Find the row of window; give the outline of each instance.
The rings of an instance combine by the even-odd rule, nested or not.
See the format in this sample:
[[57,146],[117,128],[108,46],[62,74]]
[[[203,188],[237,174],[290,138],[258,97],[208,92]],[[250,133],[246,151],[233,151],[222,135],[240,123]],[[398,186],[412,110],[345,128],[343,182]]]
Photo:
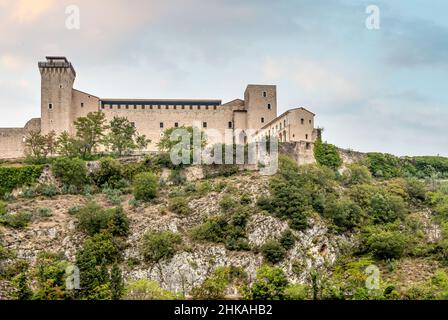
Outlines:
[[[165,128],[165,124],[164,122],[160,122],[159,125],[161,129]],[[207,128],[208,127],[208,123],[207,122],[203,122],[202,125],[203,128]],[[229,129],[233,128],[233,124],[232,122],[228,122],[228,127]],[[175,121],[174,126],[176,128],[180,127],[179,123]]]
[[[143,110],[147,109],[151,110],[156,109],[160,110],[163,109],[170,109],[170,107],[175,110],[179,109],[184,110],[188,107],[191,110],[193,110],[193,105],[188,106],[182,105],[183,106],[171,105],[116,105],[117,110],[124,109],[131,109],[131,107],[135,110],[139,108]],[[113,105],[103,105],[102,104],[101,109],[113,109]],[[205,106],[204,110],[214,109],[212,110],[217,110],[217,106]],[[202,109],[203,106],[196,106],[194,107],[198,110]]]

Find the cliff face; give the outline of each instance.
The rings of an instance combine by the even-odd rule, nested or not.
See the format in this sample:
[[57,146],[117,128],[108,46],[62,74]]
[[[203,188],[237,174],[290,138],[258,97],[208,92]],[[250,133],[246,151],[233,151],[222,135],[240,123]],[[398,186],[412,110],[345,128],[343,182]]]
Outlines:
[[[248,194],[252,201],[253,212],[250,217],[246,229],[246,236],[251,247],[259,247],[269,240],[278,239],[284,230],[288,229],[288,223],[256,209],[255,201],[259,196],[268,192],[269,177],[262,176],[255,172],[244,172],[228,178],[221,177],[207,180],[210,185],[224,184],[228,186],[221,191],[211,191],[191,199],[188,205],[191,210],[190,214],[183,216],[168,211],[169,195],[176,187],[168,187],[161,194],[157,202],[136,208],[131,207],[128,203],[132,196],[128,195],[122,197],[122,205],[130,221],[130,234],[126,241],[126,248],[123,253],[124,258],[121,265],[126,281],[145,278],[155,280],[165,289],[179,293],[188,294],[192,288],[201,284],[211,272],[219,266],[241,266],[246,272],[250,281],[255,278],[256,269],[263,264],[263,258],[261,254],[253,251],[230,251],[222,244],[193,241],[189,234],[191,228],[202,223],[208,218],[219,213],[219,201],[232,189],[232,197],[238,197],[243,193]],[[43,251],[62,252],[69,261],[74,263],[77,250],[81,247],[86,236],[77,229],[78,219],[68,213],[70,207],[86,204],[88,200],[82,196],[67,195],[48,199],[41,198],[29,200],[21,199],[9,205],[10,212],[28,211],[32,212],[40,208],[47,208],[51,210],[52,216],[35,220],[26,228],[22,230],[0,227],[4,247],[15,251],[18,258],[23,258],[33,264],[38,254]],[[278,264],[292,283],[308,282],[310,271],[317,268],[323,271],[330,267],[335,260],[341,247],[346,247],[349,243],[349,239],[329,233],[326,225],[318,216],[310,220],[310,227],[303,232],[293,231],[297,239],[293,248],[289,250],[285,259]],[[169,230],[179,233],[182,237],[184,247],[169,259],[163,259],[157,263],[144,262],[140,248],[143,235],[149,231]],[[105,207],[111,207],[103,194],[94,196],[97,203]]]

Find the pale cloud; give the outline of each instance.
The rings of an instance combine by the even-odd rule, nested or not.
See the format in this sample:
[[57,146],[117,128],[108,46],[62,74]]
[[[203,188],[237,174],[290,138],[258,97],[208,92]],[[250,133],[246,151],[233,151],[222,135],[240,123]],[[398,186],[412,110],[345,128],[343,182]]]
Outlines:
[[11,23],[29,23],[33,22],[44,15],[46,13],[53,7],[56,2],[55,0],[2,0],[0,4],[7,13],[6,19]]
[[7,70],[14,71],[19,69],[23,66],[24,62],[23,61],[19,56],[9,53],[5,53],[5,54],[0,55],[0,66],[5,69]]

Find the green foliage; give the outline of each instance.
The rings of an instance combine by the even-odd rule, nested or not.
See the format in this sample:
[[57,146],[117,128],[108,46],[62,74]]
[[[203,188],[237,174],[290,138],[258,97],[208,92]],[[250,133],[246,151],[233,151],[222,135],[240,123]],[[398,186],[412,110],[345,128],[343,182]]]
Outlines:
[[123,192],[119,189],[104,188],[102,191],[104,193],[109,204],[118,206],[119,205],[121,204],[123,200],[122,197]]
[[308,297],[308,288],[306,285],[300,284],[291,284],[286,287],[284,294],[285,296],[285,300],[306,300]]
[[363,237],[364,244],[369,252],[379,259],[400,259],[410,248],[410,236],[399,230],[393,226],[395,225],[389,226],[371,226],[366,229],[366,233]]
[[37,186],[36,191],[39,194],[43,196],[51,198],[57,195],[58,194],[58,190],[56,186],[52,184],[41,184]]
[[172,199],[171,198],[168,209],[173,212],[180,215],[186,215],[184,216],[191,214],[192,210],[191,209],[188,205],[188,199],[184,197],[176,197]]
[[251,287],[247,289],[246,298],[253,300],[283,300],[285,297],[285,293],[288,283],[286,276],[283,271],[279,268],[267,266],[262,266],[257,270],[257,274],[255,282],[253,283]]
[[333,169],[337,169],[341,166],[342,162],[341,158],[337,149],[334,145],[325,143],[318,139],[314,145],[314,155],[316,160],[319,165],[326,166]]
[[52,210],[48,208],[37,208],[35,212],[35,216],[42,218],[45,218],[53,216]]
[[13,297],[18,300],[30,300],[32,297],[33,293],[28,283],[28,278],[25,272],[23,272],[15,278],[14,277],[13,284],[15,291],[14,289]]
[[240,280],[244,279],[244,274],[242,269],[233,267],[219,267],[214,271],[213,271],[201,285],[192,289],[191,294],[194,300],[221,300],[225,299],[226,295],[226,290],[230,284],[236,280]]
[[406,180],[406,190],[410,198],[413,199],[417,200],[422,201],[426,200],[426,187],[424,183],[419,180],[414,178],[411,178]]
[[7,212],[7,207],[6,203],[0,200],[0,216],[5,215]]
[[169,231],[164,231],[160,232],[149,232],[144,235],[141,249],[145,260],[152,262],[157,262],[164,258],[167,259],[171,258],[175,254],[179,247],[182,241],[180,235],[176,233]]
[[82,117],[78,118],[74,123],[76,130],[77,144],[79,145],[82,158],[86,158],[91,156],[96,150],[99,145],[103,140],[105,131],[109,128],[106,124],[106,120],[104,112],[89,112],[86,117]]
[[109,147],[112,151],[119,156],[121,156],[125,154],[129,154],[133,151],[137,149],[144,149],[150,141],[148,141],[145,136],[141,136],[140,137],[134,124],[129,121],[126,117],[115,117],[110,121],[110,129],[108,133],[104,139],[104,144]]
[[4,225],[5,226],[17,229],[21,229],[26,228],[31,221],[33,217],[33,213],[22,211],[24,212],[12,213],[8,213],[0,216],[0,224]]
[[286,229],[282,234],[280,239],[279,241],[282,246],[285,250],[290,250],[294,245],[296,241],[296,239],[291,230],[290,229]]
[[122,296],[124,292],[124,282],[121,270],[116,262],[114,264],[111,271],[111,277],[110,288],[112,295],[112,299],[115,300],[119,300]]
[[356,164],[351,164],[347,166],[347,170],[344,171],[342,175],[342,180],[345,185],[350,185],[366,183],[370,183],[372,179],[372,176],[368,168],[362,165]]
[[158,186],[158,181],[157,177],[153,174],[149,172],[144,172],[146,173],[141,173],[136,175],[134,179],[133,186],[133,193],[136,200],[149,201],[157,196]]
[[75,186],[80,189],[88,182],[86,165],[84,161],[80,159],[76,158],[65,158],[61,157],[54,160],[52,164],[52,169],[53,173],[64,185],[71,186]]
[[54,131],[51,132],[46,135],[43,135],[39,132],[35,131],[30,131],[25,138],[25,152],[27,156],[27,160],[32,163],[46,163],[48,156],[49,156],[55,153],[57,144],[56,135]]
[[385,194],[375,194],[372,198],[370,202],[369,214],[371,215],[375,223],[386,223],[395,221],[396,219],[403,218],[407,212],[406,205],[401,197]]
[[79,221],[78,228],[91,236],[104,231],[109,231],[112,235],[125,236],[129,233],[129,221],[122,207],[119,207],[111,209],[104,209],[94,202],[90,202],[84,207],[79,209],[76,213]]
[[123,184],[122,182],[124,174],[124,169],[122,164],[118,161],[112,158],[104,158],[100,159],[100,165],[98,170],[93,173],[92,178],[94,182],[98,187],[102,187],[106,184],[109,188],[116,189],[120,189]]
[[370,172],[376,177],[389,179],[394,177],[398,177],[404,175],[403,171],[402,166],[400,162],[400,159],[394,156],[389,154],[375,153],[367,153],[367,161]]
[[362,225],[367,218],[364,212],[359,205],[349,199],[338,199],[327,206],[324,215],[332,220],[338,230],[343,232],[346,231],[351,230]]
[[32,166],[12,167],[0,167],[0,195],[11,192],[15,189],[24,186],[28,186],[34,184],[38,179],[42,173],[43,166],[37,165]]
[[232,205],[228,206],[230,202],[228,198],[223,198],[221,208],[224,212],[223,214],[210,218],[204,223],[195,227],[191,230],[191,234],[192,238],[201,241],[207,241],[217,243],[224,243],[229,250],[249,250],[249,245],[246,236],[246,227],[249,215],[250,215],[250,209],[244,206],[238,205],[234,207]]
[[76,256],[76,265],[79,269],[80,273],[80,283],[81,289],[79,295],[84,298],[91,299],[112,299],[112,293],[110,289],[110,277],[107,266],[118,260],[119,256],[119,251],[113,240],[112,234],[106,233],[99,233],[88,239],[84,242],[83,246],[78,252]]
[[268,262],[275,264],[281,261],[285,258],[286,254],[286,250],[279,241],[273,240],[271,240],[262,245],[261,250],[261,251],[264,257],[267,261]]
[[33,299],[42,300],[59,300],[66,299],[70,296],[66,289],[66,269],[68,264],[60,254],[56,254],[49,252],[42,252],[38,255],[33,272],[37,286],[37,290],[35,291]]
[[146,279],[140,279],[128,283],[125,289],[124,299],[127,300],[176,300],[182,298],[174,293],[168,291],[161,288],[157,282]]

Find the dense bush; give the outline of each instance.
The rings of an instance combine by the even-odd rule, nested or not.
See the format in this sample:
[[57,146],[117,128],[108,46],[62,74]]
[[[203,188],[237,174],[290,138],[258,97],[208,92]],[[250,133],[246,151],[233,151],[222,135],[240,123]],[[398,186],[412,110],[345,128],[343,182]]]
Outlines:
[[55,196],[58,194],[58,190],[56,186],[51,184],[41,184],[37,186],[36,191],[39,194],[46,197],[50,197],[50,198]]
[[168,209],[173,212],[180,215],[187,215],[191,214],[192,210],[191,209],[188,205],[188,199],[184,197],[176,197],[172,199],[171,198]]
[[375,194],[372,198],[370,202],[370,208],[367,210],[372,217],[375,223],[386,223],[395,221],[396,219],[403,218],[407,212],[406,205],[401,197],[391,195],[383,194]]
[[190,294],[194,300],[222,300],[226,298],[226,289],[233,283],[237,281],[241,282],[245,280],[246,275],[242,269],[231,266],[229,267],[219,267],[212,272],[200,286],[193,288]]
[[263,266],[258,269],[256,279],[250,288],[247,289],[246,298],[253,300],[283,300],[285,297],[285,291],[288,285],[288,281],[286,276],[283,271],[279,268],[267,266]]
[[261,251],[265,259],[269,262],[275,264],[281,261],[285,258],[286,254],[286,250],[282,244],[278,241],[274,240],[271,240],[262,245],[261,250]]
[[6,203],[0,200],[0,216],[1,216],[7,213],[7,207]]
[[126,186],[126,181],[124,181],[124,170],[123,166],[119,161],[112,158],[104,158],[100,160],[100,165],[98,170],[93,173],[92,179],[97,186],[102,188],[106,184],[109,189],[121,189]]
[[367,218],[364,212],[359,205],[349,199],[339,199],[328,206],[325,211],[325,216],[330,218],[339,231],[346,231],[351,230],[362,225]]
[[77,158],[58,158],[53,161],[52,166],[52,170],[54,174],[64,185],[69,186],[74,186],[80,189],[88,182],[87,174],[87,170],[85,161]]
[[342,163],[337,147],[331,144],[325,143],[318,139],[314,145],[314,152],[315,158],[318,164],[324,166],[334,169],[336,169],[340,167]]
[[172,257],[176,252],[178,250],[181,243],[181,238],[179,234],[168,231],[164,231],[162,232],[149,232],[144,235],[141,249],[144,257],[147,261],[153,262],[157,262],[164,258],[168,259]]
[[19,229],[22,229],[28,226],[28,225],[31,221],[33,217],[33,214],[29,212],[25,212],[13,213],[7,213],[0,216],[0,224],[4,225],[8,227]]
[[158,181],[157,177],[153,174],[149,172],[144,172],[146,173],[141,173],[136,175],[133,182],[133,193],[136,200],[149,201],[157,196],[158,186]]
[[129,282],[125,288],[124,299],[127,300],[176,300],[182,297],[169,291],[162,289],[157,282],[146,279],[141,279]]
[[364,242],[366,246],[368,251],[370,252],[376,257],[380,259],[397,259],[402,257],[407,249],[409,249],[410,242],[409,236],[402,232],[394,228],[386,227],[372,227],[367,229],[368,233],[364,237]]
[[345,185],[350,185],[366,183],[370,183],[372,179],[372,176],[368,168],[362,165],[356,164],[352,164],[347,166],[347,169],[343,172],[342,176],[342,180]]
[[119,236],[126,236],[129,231],[129,221],[122,207],[110,209],[105,209],[93,202],[91,202],[84,207],[79,209],[76,213],[79,221],[78,228],[90,235],[94,235],[103,231],[109,231],[111,234]]
[[286,229],[281,235],[279,242],[283,247],[286,250],[290,250],[294,245],[296,241],[296,239],[291,230],[290,229]]
[[12,191],[16,188],[21,187],[27,185],[31,185],[35,183],[42,173],[43,166],[37,165],[35,166],[11,167],[0,167],[0,194],[1,196]]

